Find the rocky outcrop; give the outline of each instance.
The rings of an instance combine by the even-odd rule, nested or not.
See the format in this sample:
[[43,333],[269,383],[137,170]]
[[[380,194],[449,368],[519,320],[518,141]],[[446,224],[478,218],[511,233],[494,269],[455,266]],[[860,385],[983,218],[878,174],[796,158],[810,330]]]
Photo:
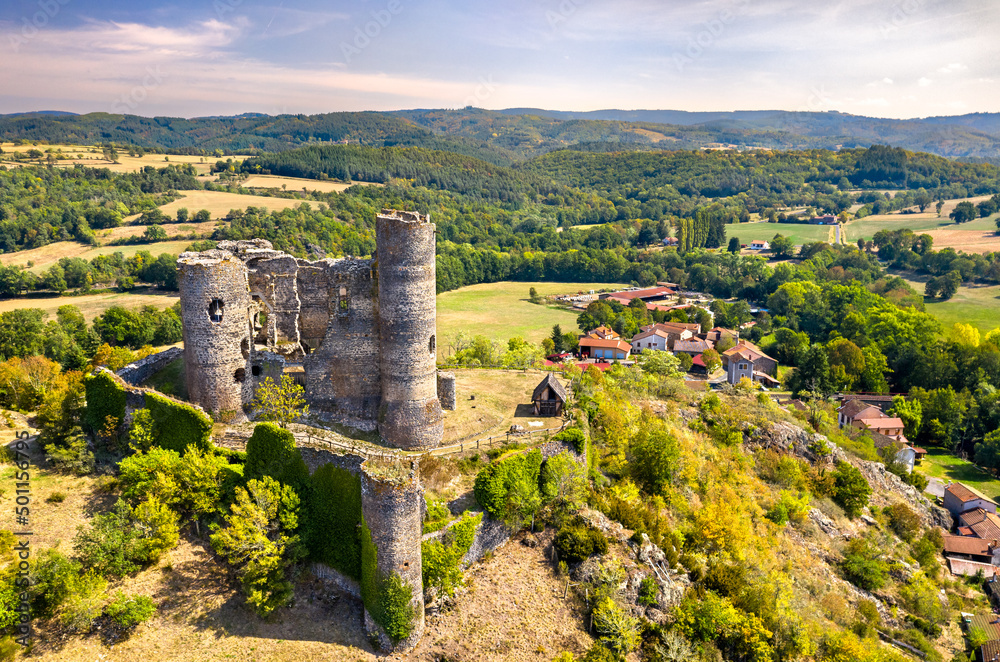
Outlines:
[[912,486],[906,484],[897,476],[886,470],[885,466],[880,463],[862,460],[846,452],[823,435],[811,432],[786,422],[775,422],[765,428],[756,428],[746,444],[751,447],[767,448],[783,453],[795,455],[815,465],[831,467],[840,461],[847,462],[858,468],[868,481],[872,489],[871,504],[882,507],[901,501],[912,508],[920,517],[924,526],[939,526],[949,529],[951,525],[951,516],[947,511],[931,502]]

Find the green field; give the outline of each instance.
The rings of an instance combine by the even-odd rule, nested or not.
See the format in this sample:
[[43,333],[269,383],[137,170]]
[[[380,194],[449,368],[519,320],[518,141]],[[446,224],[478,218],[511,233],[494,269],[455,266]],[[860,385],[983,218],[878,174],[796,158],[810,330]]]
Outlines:
[[901,215],[897,214],[867,217],[861,220],[849,222],[845,227],[846,241],[851,243],[856,242],[858,238],[871,239],[879,230],[897,230],[907,228],[917,233],[939,229],[957,230],[972,232],[987,232],[996,230],[996,215],[985,218],[980,218],[964,224],[956,224],[949,218],[945,216],[938,218],[934,212],[923,214]]
[[[1000,327],[1000,286],[979,286],[969,287],[963,285],[950,300],[925,299],[925,309],[942,323],[943,330],[946,335],[954,323],[960,322],[975,325],[983,334]],[[927,278],[916,278],[910,273],[890,271],[892,275],[901,276],[919,293],[923,292]]]
[[560,324],[565,332],[578,331],[576,323],[577,312],[565,309],[530,303],[528,299],[529,287],[535,287],[539,295],[543,296],[622,287],[618,285],[603,283],[504,282],[469,286],[437,295],[437,332],[440,339],[439,346],[443,352],[449,352],[449,341],[460,331],[470,336],[481,335],[503,341],[518,335],[536,344],[549,335],[553,325]]
[[775,234],[780,234],[791,239],[797,245],[819,241],[828,241],[832,230],[832,226],[826,226],[802,224],[778,223],[757,222],[757,223],[726,224],[726,238],[739,237],[740,243],[749,245],[752,240],[771,240]]
[[942,449],[931,448],[919,467],[919,471],[927,476],[938,478],[945,482],[952,481],[962,482],[982,492],[987,496],[994,499],[1000,498],[1000,481],[967,460],[963,460]]

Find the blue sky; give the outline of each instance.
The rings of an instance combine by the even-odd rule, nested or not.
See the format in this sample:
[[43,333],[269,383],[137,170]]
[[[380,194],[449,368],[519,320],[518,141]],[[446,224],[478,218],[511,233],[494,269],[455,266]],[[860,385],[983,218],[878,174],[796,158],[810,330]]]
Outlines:
[[536,107],[565,110],[626,109],[736,110],[741,109],[829,110],[896,118],[1000,111],[1000,13],[986,0],[828,0],[741,0],[667,1],[617,0],[357,0],[351,1],[261,0],[4,0],[0,5],[0,113],[45,109],[185,116],[263,112],[268,114],[476,106],[485,108]]

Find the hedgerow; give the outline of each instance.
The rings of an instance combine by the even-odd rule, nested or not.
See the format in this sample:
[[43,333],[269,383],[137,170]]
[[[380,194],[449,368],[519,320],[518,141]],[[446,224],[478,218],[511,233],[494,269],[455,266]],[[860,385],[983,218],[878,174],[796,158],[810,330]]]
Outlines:
[[587,438],[583,430],[577,427],[571,427],[553,436],[552,440],[555,441],[569,443],[573,448],[577,454],[584,454],[587,446]]
[[537,489],[542,459],[541,453],[537,450],[526,453],[513,454],[493,461],[477,475],[474,487],[474,494],[479,504],[495,519],[505,519],[508,511],[508,494],[512,486],[518,483],[532,485]]
[[308,543],[312,557],[355,579],[361,579],[361,542],[358,530],[361,519],[361,489],[359,477],[344,469],[326,463],[311,476],[311,509],[312,518]]

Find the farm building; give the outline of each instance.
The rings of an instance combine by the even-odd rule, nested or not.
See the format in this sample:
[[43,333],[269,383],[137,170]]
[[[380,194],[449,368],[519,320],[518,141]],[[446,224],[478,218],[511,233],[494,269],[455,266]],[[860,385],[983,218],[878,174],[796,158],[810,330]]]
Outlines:
[[537,416],[557,416],[561,415],[567,399],[566,390],[553,374],[548,374],[535,388],[532,395],[533,413]]

